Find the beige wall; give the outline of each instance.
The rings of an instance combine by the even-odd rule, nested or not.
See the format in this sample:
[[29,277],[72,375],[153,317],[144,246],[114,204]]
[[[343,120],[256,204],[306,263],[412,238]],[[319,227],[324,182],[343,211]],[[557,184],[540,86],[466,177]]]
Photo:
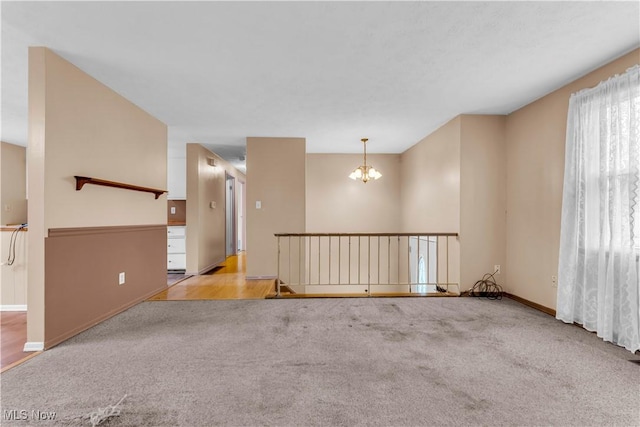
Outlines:
[[[406,151],[401,156],[401,228],[403,232],[423,232],[430,233],[441,232],[460,233],[460,204],[461,132],[461,117],[458,116],[447,123]],[[448,275],[443,263],[444,259],[438,259],[441,263],[438,269],[438,281],[443,282],[447,276],[450,283],[458,283],[460,279],[460,256],[459,239],[449,238],[449,268]],[[441,255],[446,248],[441,246]]]
[[401,154],[401,207],[402,216],[401,227],[403,232],[459,232],[460,214],[460,145],[461,119],[459,115]]
[[372,165],[383,174],[381,179],[364,184],[361,180],[354,181],[347,177],[354,169],[362,164],[363,158],[361,154],[307,154],[306,225],[306,232],[398,232],[400,225],[400,154],[371,154],[367,156],[368,164]]
[[505,116],[485,115],[461,115],[460,159],[460,277],[462,290],[470,289],[476,281],[481,279],[485,273],[491,273],[496,264],[501,266],[501,274],[495,276],[497,283],[502,284],[506,269],[506,183]]
[[2,142],[0,146],[1,171],[0,184],[0,225],[15,224],[21,224],[27,221],[26,179],[26,148],[24,147]]
[[[304,138],[270,138],[248,137],[247,142],[247,183],[246,187],[247,249],[247,276],[255,278],[260,277],[277,277],[277,243],[273,233],[284,232],[305,233],[306,143]],[[256,209],[256,201],[261,201],[262,209]]]
[[1,246],[0,251],[1,258],[0,259],[1,268],[0,277],[0,306],[4,309],[10,308],[6,306],[26,306],[27,302],[27,231],[18,232],[15,238],[15,260],[12,266],[6,263],[9,256],[10,241],[13,231],[0,231],[0,242]]
[[[187,250],[187,273],[192,274],[200,274],[218,265],[226,259],[226,193],[225,189],[226,173],[236,178],[236,191],[235,204],[237,209],[239,198],[238,192],[239,186],[237,181],[245,181],[246,177],[229,163],[199,144],[189,143],[187,147],[187,236],[186,240]],[[209,165],[209,159],[215,159],[216,166]],[[215,202],[215,208],[211,208],[211,202]]]
[[[363,162],[363,154],[307,154],[306,229],[307,233],[398,232],[400,225],[400,154],[368,154],[367,163],[373,166],[383,174],[381,179],[365,183],[349,179],[348,175]],[[309,259],[305,259],[302,270],[308,274],[309,283],[341,283],[357,281],[358,273],[358,245],[357,238],[352,238],[351,257],[348,252],[350,245],[347,237],[332,239],[330,250],[328,238],[322,238],[320,253],[314,237],[309,250],[306,240],[302,254],[309,254]],[[373,281],[387,283],[390,269],[394,272],[390,283],[397,282],[397,249],[390,257],[386,237],[380,245],[381,261],[378,269],[377,239],[372,240],[371,256],[367,255],[370,242],[363,236],[360,243],[361,249],[360,278],[365,282],[370,267]],[[307,287],[306,292],[331,292],[331,288],[319,288],[314,291]],[[348,288],[349,292],[363,291],[363,286]],[[288,242],[283,242],[283,252],[288,251]],[[297,255],[296,241],[291,245]],[[281,277],[286,279],[286,272],[281,272]],[[293,282],[298,281],[294,274]]]
[[640,62],[640,50],[637,49],[509,115],[506,122],[507,212],[507,251],[506,290],[516,295],[555,310],[557,289],[551,286],[551,275],[557,276],[558,266],[565,141],[568,104],[571,93],[596,85],[600,82]]
[[45,228],[117,225],[152,224],[166,223],[166,194],[156,201],[152,194],[88,185],[76,193],[74,175],[87,176],[142,186],[166,190],[167,156],[167,129],[165,125],[144,111],[50,51],[47,51],[46,64],[46,176],[45,185],[46,213]]
[[[87,185],[80,191],[75,190],[74,175],[82,175],[155,188],[164,188],[166,184],[167,156],[167,128],[164,124],[46,48],[29,48],[29,111],[28,178],[29,192],[28,341],[44,342],[46,328],[44,316],[45,297],[56,290],[49,287],[44,269],[46,252],[44,242],[51,229],[78,227],[166,224],[166,197],[155,200],[153,194]],[[127,282],[127,294],[135,298],[148,291],[148,284]],[[63,311],[68,318],[73,318],[75,310],[73,302],[68,300],[68,306],[54,308]],[[72,276],[77,286],[92,278]],[[108,263],[113,260],[103,255],[99,262]],[[105,302],[104,312],[114,309]],[[130,291],[140,287],[140,293]]]

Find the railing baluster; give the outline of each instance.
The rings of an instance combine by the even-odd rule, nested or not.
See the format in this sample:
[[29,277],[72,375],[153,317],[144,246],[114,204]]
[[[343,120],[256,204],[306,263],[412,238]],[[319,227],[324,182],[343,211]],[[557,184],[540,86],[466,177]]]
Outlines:
[[331,284],[331,263],[332,241],[332,237],[330,236],[328,237],[329,241],[329,248],[328,250],[329,254],[328,273],[328,284]]
[[308,264],[309,274],[308,273],[309,279],[306,285],[311,285],[311,244],[312,236],[309,236],[308,239],[308,260],[309,260]]
[[339,259],[338,266],[338,285],[342,284],[341,283],[341,249],[342,237],[338,236],[339,255],[338,258]]
[[416,262],[416,283],[418,284],[417,289],[421,289],[420,275],[419,266],[419,260],[420,246],[421,242],[419,236],[416,236],[417,241]]
[[390,241],[390,236],[386,236],[388,237],[388,250],[387,248],[388,256],[388,267],[387,265],[388,271],[388,279],[387,284],[390,285],[390,260],[391,254]]
[[278,248],[277,252],[278,256],[277,271],[276,285],[277,293],[277,297],[281,297],[280,282],[280,236],[278,236],[277,243]]
[[407,261],[407,270],[408,276],[407,281],[409,285],[409,293],[411,293],[411,286],[410,267],[410,259],[411,253],[410,240],[411,236],[408,236],[407,239],[408,244]]
[[298,236],[298,255],[299,253],[298,262],[298,285],[301,285],[301,280],[302,268],[301,263],[302,265],[301,256],[301,242],[302,236]]
[[361,284],[361,279],[360,281],[361,273],[361,236],[358,236],[358,284]]
[[436,286],[438,286],[440,282],[439,271],[439,267],[440,257],[439,248],[440,236],[436,236],[436,282]]
[[447,276],[446,277],[447,281],[446,285],[447,293],[449,289],[449,238],[447,235],[446,240],[446,272]]
[[289,236],[288,239],[288,270],[287,283],[290,284],[291,284],[292,280],[291,282],[291,236]]
[[367,257],[368,255],[367,269],[368,283],[367,292],[368,296],[371,296],[370,288],[371,284],[371,265],[370,267],[371,259],[371,255],[370,253],[371,249],[370,240],[370,236],[367,236],[368,240],[368,252]]
[[377,239],[377,284],[380,285],[380,236],[378,236]]
[[322,284],[321,283],[321,236],[318,236],[318,285]]
[[349,244],[348,269],[348,281],[350,284],[351,280],[351,236],[349,236]]
[[397,247],[398,262],[397,267],[397,280],[396,284],[400,285],[399,284],[401,283],[400,278],[400,243],[401,239],[399,235],[397,239],[398,242]]
[[430,236],[427,236],[427,258],[425,267],[426,281],[429,285],[431,276],[430,271]]

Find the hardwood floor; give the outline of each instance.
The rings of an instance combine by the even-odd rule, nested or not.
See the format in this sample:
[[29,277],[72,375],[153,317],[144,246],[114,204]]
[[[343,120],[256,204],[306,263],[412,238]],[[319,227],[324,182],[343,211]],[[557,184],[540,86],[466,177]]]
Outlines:
[[39,353],[40,352],[22,352],[27,337],[26,324],[26,312],[0,312],[0,333],[1,337],[0,344],[0,370],[3,371]]
[[246,280],[245,274],[246,264],[246,254],[242,253],[236,256],[229,257],[222,266],[215,269],[211,272],[203,275],[193,276],[174,285],[150,298],[149,301],[196,300],[237,299],[263,299],[275,295],[275,280]]
[[167,286],[171,286],[177,283],[190,277],[192,277],[190,275],[175,273],[168,273],[167,276]]

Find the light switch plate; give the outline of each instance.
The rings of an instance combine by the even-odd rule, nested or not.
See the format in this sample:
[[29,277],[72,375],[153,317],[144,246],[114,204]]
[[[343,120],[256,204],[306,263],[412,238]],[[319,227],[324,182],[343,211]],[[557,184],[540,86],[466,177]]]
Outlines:
[[170,213],[172,214],[176,214],[176,209],[175,207],[171,207],[170,209]]
[[261,209],[261,201],[256,201],[256,209]]

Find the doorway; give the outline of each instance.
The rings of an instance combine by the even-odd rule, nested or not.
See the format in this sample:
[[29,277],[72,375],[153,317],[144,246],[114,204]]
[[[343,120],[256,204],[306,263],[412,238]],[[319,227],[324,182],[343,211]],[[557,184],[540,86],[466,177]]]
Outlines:
[[429,293],[436,292],[437,278],[437,266],[438,252],[437,237],[431,236],[416,237],[413,236],[409,238],[409,262],[411,293]]
[[226,214],[225,216],[226,220],[226,257],[236,255],[237,251],[237,240],[235,198],[235,178],[227,173],[226,176],[226,200],[225,204]]

